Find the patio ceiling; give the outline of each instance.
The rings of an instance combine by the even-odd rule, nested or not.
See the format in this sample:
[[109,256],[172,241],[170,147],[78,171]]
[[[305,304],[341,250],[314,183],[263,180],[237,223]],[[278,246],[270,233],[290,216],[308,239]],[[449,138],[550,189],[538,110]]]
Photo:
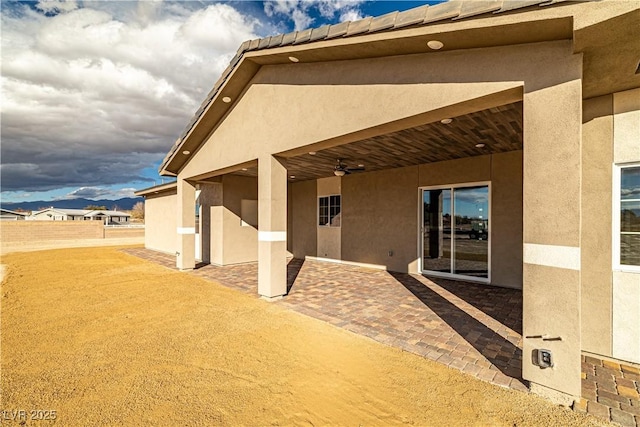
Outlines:
[[[367,172],[482,155],[519,150],[523,148],[522,122],[522,101],[484,110],[453,118],[452,123],[444,124],[438,121],[398,131],[319,151],[314,155],[307,153],[286,159],[288,174],[296,177],[288,179],[297,181],[315,179],[332,176],[338,158],[350,167],[364,166]],[[238,175],[257,176],[256,167],[234,173]],[[476,144],[485,144],[477,148]]]

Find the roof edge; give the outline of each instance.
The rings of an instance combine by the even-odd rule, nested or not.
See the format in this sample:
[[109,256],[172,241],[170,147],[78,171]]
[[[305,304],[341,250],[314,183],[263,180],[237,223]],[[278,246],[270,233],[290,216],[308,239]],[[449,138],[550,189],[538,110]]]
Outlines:
[[170,191],[177,188],[177,182],[174,181],[170,183],[162,184],[147,188],[139,190],[134,192],[134,195],[139,196],[145,197],[147,195],[153,194],[157,193]]

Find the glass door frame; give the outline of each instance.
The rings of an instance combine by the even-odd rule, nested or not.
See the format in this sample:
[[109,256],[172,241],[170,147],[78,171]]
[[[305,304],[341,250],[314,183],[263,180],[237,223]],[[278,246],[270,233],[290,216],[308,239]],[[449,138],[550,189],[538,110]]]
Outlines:
[[[418,195],[419,199],[418,208],[418,267],[421,274],[449,279],[483,283],[487,284],[491,283],[491,267],[492,221],[492,200],[491,181],[478,181],[443,185],[425,186],[418,187]],[[455,259],[454,239],[455,221],[455,190],[461,188],[474,187],[487,186],[488,192],[488,206],[489,210],[488,217],[488,235],[487,242],[488,246],[487,251],[487,278],[476,277],[452,273],[441,272],[424,269],[424,191],[435,190],[444,190],[448,189],[453,190],[451,194],[452,220],[451,227],[452,231],[451,246],[451,270],[453,270]]]

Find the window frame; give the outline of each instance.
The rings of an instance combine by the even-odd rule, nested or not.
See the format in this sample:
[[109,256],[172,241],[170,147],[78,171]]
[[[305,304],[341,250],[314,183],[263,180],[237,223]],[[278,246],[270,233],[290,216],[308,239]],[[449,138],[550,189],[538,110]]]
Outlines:
[[640,265],[630,265],[621,263],[621,252],[620,248],[622,231],[621,230],[621,186],[622,170],[628,168],[640,167],[640,162],[613,164],[613,187],[612,196],[613,200],[612,207],[612,265],[614,271],[629,272],[640,273]]
[[[467,182],[444,185],[422,186],[418,188],[418,256],[418,267],[420,272],[426,275],[454,280],[462,280],[472,282],[488,284],[492,284],[492,232],[493,228],[492,224],[493,204],[492,181],[485,181]],[[425,269],[424,262],[424,210],[423,206],[424,198],[424,191],[449,189],[451,192],[452,219],[451,226],[453,230],[455,227],[455,213],[454,190],[480,186],[486,186],[488,190],[488,213],[487,217],[489,226],[487,244],[488,242],[487,265],[487,278],[482,277],[472,276],[454,273],[441,272]],[[454,254],[453,249],[454,241],[451,242],[452,256],[452,267]]]
[[[338,203],[339,210],[337,215],[341,215],[342,211],[342,199],[341,194],[328,194],[330,195],[317,196],[317,206],[316,211],[317,215],[316,222],[317,227],[322,228],[341,228],[342,221],[340,217],[340,225],[332,225],[331,222],[332,217],[331,216],[331,197],[339,197],[339,205]],[[326,210],[327,208],[327,223],[323,225],[320,222],[321,214],[320,210],[321,206],[321,199],[327,199]]]

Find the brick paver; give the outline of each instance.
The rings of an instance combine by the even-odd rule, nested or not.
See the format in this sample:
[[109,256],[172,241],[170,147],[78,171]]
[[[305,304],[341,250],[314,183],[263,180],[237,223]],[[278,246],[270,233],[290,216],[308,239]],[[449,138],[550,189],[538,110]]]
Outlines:
[[[276,303],[285,307],[394,347],[398,347],[494,384],[523,391],[528,389],[521,377],[522,351],[522,295],[521,291],[471,283],[369,269],[327,262],[291,259],[288,266],[288,295]],[[257,296],[257,263],[221,267],[202,264],[191,273],[234,289]],[[175,268],[175,257],[145,249],[125,249],[129,254],[153,261],[170,268]]]
[[[582,401],[587,401],[587,411],[595,415],[628,427],[640,427],[640,378],[639,374],[640,368],[612,361],[602,360],[592,356],[582,355]],[[579,410],[581,403],[576,403],[573,407]]]

